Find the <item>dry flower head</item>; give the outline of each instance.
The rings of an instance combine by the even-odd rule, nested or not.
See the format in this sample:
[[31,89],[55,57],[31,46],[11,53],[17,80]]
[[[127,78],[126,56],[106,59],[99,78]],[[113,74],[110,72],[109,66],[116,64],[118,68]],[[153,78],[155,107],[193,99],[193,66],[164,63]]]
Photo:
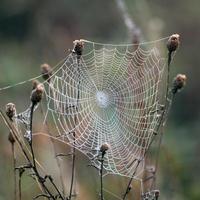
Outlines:
[[32,90],[31,96],[31,100],[33,104],[36,104],[40,102],[43,96],[44,91],[44,87],[43,84],[39,83],[41,84],[38,84],[34,90]]
[[13,118],[16,114],[16,109],[15,104],[11,103],[8,103],[8,105],[7,103],[5,107],[7,108],[5,108],[6,114],[11,121],[13,121]]
[[109,150],[107,149],[110,149],[110,145],[107,143],[105,143],[101,145],[100,150],[101,152],[105,152]]
[[180,35],[178,34],[174,34],[170,36],[167,42],[167,47],[169,52],[171,52],[176,51],[176,50],[178,47],[180,43]]
[[184,87],[186,83],[187,78],[185,74],[179,74],[174,78],[172,91],[175,95],[176,92]]
[[32,83],[32,90],[34,90],[37,86],[38,85],[41,83],[37,80],[33,80]]
[[49,82],[52,75],[52,70],[50,66],[51,65],[49,65],[46,63],[45,63],[41,65],[41,71],[43,79],[48,81]]
[[73,40],[74,48],[73,46],[73,51],[72,52],[77,54],[78,57],[79,55],[79,58],[82,54],[84,46],[84,42],[81,40],[75,40],[74,42]]

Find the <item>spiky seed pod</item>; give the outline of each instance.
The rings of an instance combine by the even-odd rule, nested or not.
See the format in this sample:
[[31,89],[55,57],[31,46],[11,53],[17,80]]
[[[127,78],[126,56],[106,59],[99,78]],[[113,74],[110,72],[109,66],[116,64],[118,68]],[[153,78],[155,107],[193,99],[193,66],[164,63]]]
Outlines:
[[40,102],[43,96],[44,91],[44,87],[43,84],[39,83],[41,84],[38,84],[34,90],[32,90],[31,95],[31,97],[30,97],[33,104],[36,104]]
[[37,86],[38,85],[41,83],[37,80],[33,80],[32,83],[32,90],[34,90]]
[[84,46],[84,42],[80,40],[77,40],[73,41],[74,46],[72,52],[77,54],[77,58],[81,58],[80,57],[82,54]]
[[11,132],[9,132],[8,139],[11,144],[14,144],[15,142],[15,140]]
[[107,143],[103,143],[105,144],[102,144],[100,148],[100,152],[105,153],[107,150],[108,152],[108,150],[110,147],[111,146]]
[[13,121],[13,118],[16,114],[16,109],[15,104],[11,103],[10,103],[6,104],[5,108],[6,106],[5,110],[6,114],[11,121]]
[[174,51],[176,51],[176,50],[178,47],[180,43],[180,38],[179,34],[174,34],[170,36],[167,42],[167,46],[168,50],[170,53]]
[[52,75],[52,70],[50,66],[51,65],[49,65],[46,63],[45,63],[41,65],[41,72],[43,79],[48,81],[49,83]]
[[174,94],[185,86],[187,78],[185,74],[179,74],[174,78],[173,82],[172,93]]

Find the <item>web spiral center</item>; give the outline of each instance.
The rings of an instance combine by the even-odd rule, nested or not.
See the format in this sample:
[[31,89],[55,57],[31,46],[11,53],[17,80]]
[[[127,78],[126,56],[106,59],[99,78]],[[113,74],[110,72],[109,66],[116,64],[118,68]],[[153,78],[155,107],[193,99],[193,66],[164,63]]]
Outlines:
[[109,96],[106,92],[102,91],[98,91],[96,94],[96,101],[98,106],[102,108],[105,108],[109,106],[110,105]]

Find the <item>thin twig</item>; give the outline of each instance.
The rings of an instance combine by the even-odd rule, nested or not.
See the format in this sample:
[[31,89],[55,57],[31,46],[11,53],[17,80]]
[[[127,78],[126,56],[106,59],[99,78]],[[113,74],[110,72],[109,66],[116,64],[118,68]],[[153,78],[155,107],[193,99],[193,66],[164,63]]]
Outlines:
[[126,188],[126,190],[123,196],[123,200],[125,200],[127,195],[128,195],[131,189],[131,185],[134,177],[136,173],[138,167],[140,163],[140,159],[139,161],[138,159],[137,164],[131,178],[130,179]]
[[19,192],[19,200],[21,200],[22,195],[21,192],[21,175],[19,178],[18,188]]
[[[25,158],[29,164],[31,167],[32,165],[31,161],[28,155],[23,146],[23,145],[18,137],[17,132],[17,131],[16,127],[11,125],[6,118],[3,113],[1,109],[0,112],[0,114],[5,124],[6,125],[13,136],[14,138],[17,142],[20,148],[21,149],[23,154]],[[33,168],[31,169],[35,172]],[[44,189],[44,187],[41,188]],[[41,183],[40,185],[42,186]]]
[[[73,135],[73,141],[72,156],[72,170],[71,183],[70,187],[69,200],[71,200],[72,196],[72,192],[74,183],[75,169],[76,155],[76,151],[75,147],[76,143],[76,134],[74,130]],[[78,107],[80,95],[79,86],[80,88],[80,72],[79,65],[80,57],[79,59],[77,55],[77,64],[78,68],[77,69],[78,75],[78,79],[77,94],[76,110],[76,113],[78,113]],[[75,128],[77,121],[77,115],[75,115],[75,119],[74,128]]]
[[101,200],[104,200],[103,187],[103,173],[104,161],[104,157],[106,152],[104,151],[103,150],[102,154],[100,162],[101,162],[100,175],[100,194]]
[[13,143],[11,143],[12,152],[13,162],[13,166],[14,180],[14,200],[17,200],[17,177],[15,167],[16,169],[16,161],[15,148],[15,144]]

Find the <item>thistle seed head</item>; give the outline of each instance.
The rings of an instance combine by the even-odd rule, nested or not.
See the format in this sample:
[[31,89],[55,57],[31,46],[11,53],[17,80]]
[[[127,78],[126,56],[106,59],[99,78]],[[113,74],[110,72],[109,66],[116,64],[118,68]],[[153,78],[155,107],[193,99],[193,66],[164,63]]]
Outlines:
[[7,103],[9,104],[6,104],[5,109],[6,114],[11,121],[13,121],[13,118],[16,114],[16,109],[15,104],[11,103]]
[[51,65],[49,65],[46,63],[45,63],[41,65],[41,72],[43,79],[48,81],[49,83],[52,75],[52,70],[50,66]]
[[156,200],[157,200],[160,195],[160,191],[159,190],[155,190],[154,192]]
[[43,96],[44,91],[44,87],[43,84],[39,83],[41,84],[38,84],[34,90],[32,90],[31,95],[31,97],[30,97],[33,104],[36,104],[40,102]]
[[103,143],[105,144],[102,144],[100,148],[100,152],[104,153],[109,150],[110,146],[108,143]]
[[172,93],[174,94],[185,86],[187,78],[185,74],[179,74],[174,78],[173,83]]
[[176,50],[178,47],[180,43],[180,38],[179,34],[174,34],[170,36],[167,42],[167,46],[168,50],[170,53],[174,51],[176,51]]
[[38,85],[41,83],[37,80],[33,80],[32,83],[32,90],[34,90],[37,86]]
[[84,46],[84,42],[81,40],[77,40],[73,41],[74,46],[72,52],[77,54],[77,55],[79,59],[82,54]]

